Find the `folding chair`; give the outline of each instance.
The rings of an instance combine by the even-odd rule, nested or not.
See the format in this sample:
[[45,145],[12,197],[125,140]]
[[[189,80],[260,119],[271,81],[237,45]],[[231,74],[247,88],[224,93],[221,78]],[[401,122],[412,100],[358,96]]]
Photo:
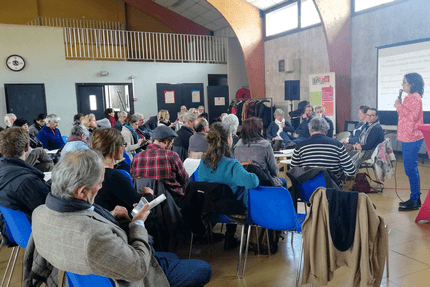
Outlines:
[[18,244],[18,246],[12,248],[12,251],[8,261],[4,275],[0,286],[2,286],[5,280],[8,273],[9,273],[9,277],[6,286],[9,286],[13,273],[17,258],[21,247],[25,249],[27,246],[28,242],[31,232],[31,226],[29,221],[27,217],[23,212],[15,210],[0,206],[0,211],[2,214],[6,225],[7,233],[9,240]]
[[115,286],[115,284],[111,278],[105,277],[93,274],[89,275],[81,275],[69,272],[66,272],[67,279],[69,287],[84,287],[105,286],[103,287]]

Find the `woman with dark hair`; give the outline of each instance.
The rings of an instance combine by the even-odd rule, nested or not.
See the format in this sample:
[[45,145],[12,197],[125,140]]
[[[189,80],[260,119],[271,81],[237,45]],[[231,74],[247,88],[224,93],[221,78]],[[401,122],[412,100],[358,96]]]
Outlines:
[[[233,159],[231,151],[232,139],[231,133],[227,125],[220,123],[214,123],[206,135],[206,139],[208,142],[208,149],[201,162],[198,169],[198,175],[199,181],[222,183],[228,185],[232,190],[236,197],[238,204],[242,206],[245,213],[247,206],[247,190],[258,186],[259,180],[255,174],[247,172],[238,160]],[[236,229],[236,225],[227,225],[227,229],[224,246],[224,250],[230,250],[235,248],[238,244],[234,234]]]
[[[131,183],[130,179],[122,173],[114,168],[115,162],[118,160],[122,159],[123,155],[125,142],[121,134],[118,130],[111,128],[103,128],[99,129],[96,129],[92,135],[91,142],[91,148],[97,150],[101,151],[104,158],[105,174],[101,189],[98,192],[95,202],[108,210],[112,211],[117,205],[125,207],[130,213],[133,208],[133,204],[139,202],[141,195],[137,193]],[[148,193],[152,194],[152,190],[148,188],[141,192],[144,194]],[[149,201],[152,199],[148,197]]]
[[363,105],[359,107],[358,114],[359,121],[355,126],[354,130],[352,131],[350,136],[347,138],[341,139],[340,141],[347,144],[348,143],[353,145],[354,144],[359,142],[359,138],[361,133],[366,129],[368,125],[367,122],[367,112],[369,108],[368,106]]
[[237,160],[242,163],[251,163],[258,166],[268,175],[273,186],[282,186],[283,182],[278,177],[279,171],[271,144],[268,140],[264,139],[262,135],[263,128],[263,124],[261,120],[255,117],[251,117],[242,122],[241,138],[234,147],[234,155]]
[[[21,127],[25,130],[29,132],[29,129],[27,120],[26,120],[23,118],[19,118],[14,121],[13,126],[16,126]],[[29,133],[30,137],[30,147],[33,149],[40,147],[43,147],[43,144],[37,139],[37,135],[33,137],[30,133]]]
[[122,128],[122,129],[121,133],[123,137],[126,144],[125,149],[126,152],[132,161],[133,157],[132,152],[136,152],[136,150],[140,148],[142,144],[145,140],[144,139],[140,139],[136,132],[135,131],[138,127],[138,117],[134,115],[130,115],[125,119],[125,124]]
[[38,132],[42,129],[45,124],[46,115],[42,113],[36,116],[33,121],[34,123],[34,124],[30,126],[28,132],[29,130],[30,137],[33,138],[37,137]]
[[108,119],[110,121],[111,125],[112,128],[113,126],[114,125],[116,121],[115,117],[115,113],[113,109],[111,108],[107,108],[104,112],[104,117]]
[[424,91],[424,82],[422,76],[416,73],[409,73],[404,76],[403,81],[403,91],[408,94],[402,102],[401,98],[397,99],[394,105],[398,113],[398,117],[397,140],[402,142],[402,146],[403,160],[405,172],[409,179],[411,192],[409,201],[399,203],[399,211],[406,211],[419,209],[421,207],[420,192],[420,177],[418,169],[418,153],[423,141],[423,134],[418,128],[418,126],[423,124],[423,115],[422,98]]

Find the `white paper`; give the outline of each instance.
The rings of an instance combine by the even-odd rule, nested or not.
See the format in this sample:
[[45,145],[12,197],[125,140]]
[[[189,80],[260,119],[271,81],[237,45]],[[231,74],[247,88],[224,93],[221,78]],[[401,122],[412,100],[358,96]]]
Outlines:
[[214,100],[214,105],[216,106],[220,106],[225,105],[225,97],[215,97]]
[[175,98],[174,91],[165,91],[165,104],[174,104],[175,102]]

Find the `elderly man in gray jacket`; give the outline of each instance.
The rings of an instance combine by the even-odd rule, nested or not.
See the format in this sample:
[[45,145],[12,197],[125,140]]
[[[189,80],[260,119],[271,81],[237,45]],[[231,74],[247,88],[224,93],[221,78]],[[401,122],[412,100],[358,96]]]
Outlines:
[[94,199],[104,180],[104,169],[102,157],[96,150],[74,150],[64,155],[54,169],[52,173],[52,190],[45,203],[33,212],[33,231],[31,241],[33,240],[38,253],[56,268],[83,275],[94,274],[110,278],[119,286],[203,286],[209,282],[211,275],[211,269],[208,263],[200,260],[181,260],[173,253],[153,253],[144,224],[149,213],[147,204],[130,220],[124,207],[117,206],[111,213],[94,203]]

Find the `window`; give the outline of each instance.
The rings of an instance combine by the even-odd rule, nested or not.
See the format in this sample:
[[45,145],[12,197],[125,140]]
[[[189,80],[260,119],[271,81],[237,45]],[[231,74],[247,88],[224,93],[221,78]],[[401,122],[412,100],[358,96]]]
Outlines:
[[321,20],[316,7],[313,1],[314,0],[301,0],[301,15],[300,19],[301,23],[301,28],[309,27],[310,26],[321,23]]
[[90,110],[93,111],[97,110],[97,102],[96,95],[90,95],[89,98],[90,106]]
[[285,32],[292,31],[296,32],[308,27],[321,23],[321,20],[313,0],[290,0],[287,4],[270,9],[265,12],[265,19],[266,37],[285,35]]
[[384,4],[394,2],[397,0],[354,0],[354,11],[357,12]]
[[266,37],[281,33],[290,30],[298,28],[298,6],[297,2],[291,4],[275,10],[266,14],[265,16],[266,32]]

